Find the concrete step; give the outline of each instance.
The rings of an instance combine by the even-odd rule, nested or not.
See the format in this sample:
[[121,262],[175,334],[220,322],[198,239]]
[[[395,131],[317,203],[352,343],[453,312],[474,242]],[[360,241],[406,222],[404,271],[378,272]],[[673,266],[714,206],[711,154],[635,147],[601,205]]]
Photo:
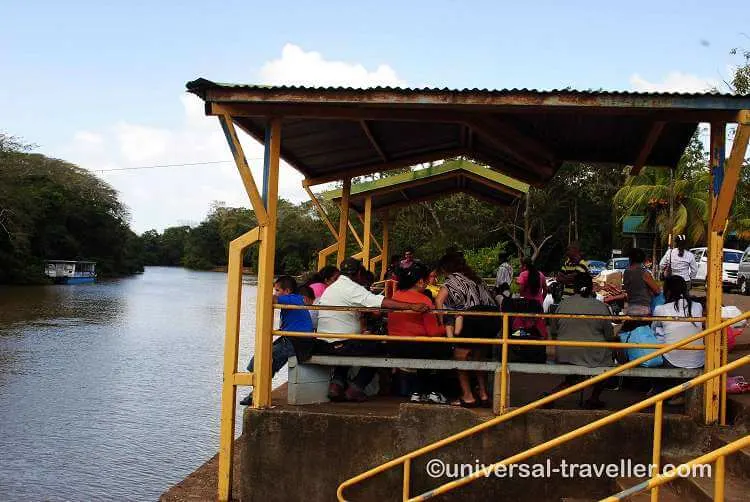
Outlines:
[[[659,500],[662,502],[681,502],[682,500],[673,490],[668,484],[659,487]],[[626,477],[622,477],[615,480],[616,488],[619,491],[628,489],[646,480],[646,478]],[[647,490],[625,499],[634,502],[650,502],[651,498],[651,491]]]
[[[739,450],[733,454],[726,457],[726,467],[732,474],[746,479],[750,479],[750,448],[745,448]],[[746,433],[738,433],[727,430],[712,434],[711,439],[711,449],[716,449],[724,446],[746,435]]]
[[[711,476],[700,477],[676,478],[671,484],[677,494],[681,496],[683,500],[694,502],[712,502],[714,499],[714,476],[713,465],[711,465]],[[725,473],[725,502],[747,502],[750,492],[750,481],[746,478],[736,475],[727,469]],[[689,461],[692,458],[678,457],[672,457],[665,455],[663,459],[664,464],[670,463],[676,465]]]

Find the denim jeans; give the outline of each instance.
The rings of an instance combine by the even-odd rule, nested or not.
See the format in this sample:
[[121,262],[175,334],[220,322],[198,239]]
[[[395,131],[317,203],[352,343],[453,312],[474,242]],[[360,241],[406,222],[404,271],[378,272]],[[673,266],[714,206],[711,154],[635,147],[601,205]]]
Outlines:
[[[275,376],[278,372],[287,362],[288,358],[295,355],[295,351],[291,341],[289,338],[282,336],[274,341],[272,347],[272,376]],[[254,369],[254,357],[252,357],[247,367],[248,371],[252,372]]]

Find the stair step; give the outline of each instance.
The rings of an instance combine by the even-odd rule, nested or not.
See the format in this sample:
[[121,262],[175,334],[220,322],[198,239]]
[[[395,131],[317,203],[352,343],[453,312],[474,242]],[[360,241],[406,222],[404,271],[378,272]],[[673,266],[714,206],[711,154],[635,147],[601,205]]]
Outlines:
[[[676,478],[671,484],[677,494],[681,495],[686,500],[697,502],[712,502],[714,499],[714,466],[712,463],[711,476],[701,477]],[[750,491],[750,480],[735,474],[727,469],[725,472],[725,502],[747,502]],[[670,463],[674,465],[678,465],[686,462],[691,459],[682,457],[670,458],[665,456],[664,463]]]
[[[681,502],[682,500],[673,490],[669,485],[661,485],[659,492],[659,500],[662,502]],[[628,489],[646,480],[648,478],[626,477],[616,478],[616,488],[621,491]],[[634,502],[650,502],[650,490],[646,490],[636,495],[631,496],[627,500]]]
[[[726,466],[728,471],[735,475],[748,479],[750,479],[750,448],[745,448],[739,450],[732,454],[726,457]],[[740,434],[727,431],[722,431],[712,434],[711,440],[711,448],[716,449],[724,446],[744,436],[746,434]]]

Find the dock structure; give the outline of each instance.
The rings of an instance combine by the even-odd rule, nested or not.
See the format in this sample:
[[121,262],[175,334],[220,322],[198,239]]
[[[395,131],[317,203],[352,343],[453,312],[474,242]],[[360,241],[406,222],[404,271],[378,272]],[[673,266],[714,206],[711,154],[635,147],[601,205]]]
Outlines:
[[[364,265],[374,273],[380,263],[380,279],[383,280],[388,263],[389,251],[389,230],[391,210],[460,193],[464,193],[493,205],[506,206],[518,200],[528,192],[528,185],[498,172],[465,159],[460,158],[447,161],[441,164],[390,176],[372,181],[351,184],[348,204],[363,225],[363,237],[359,236],[355,228],[349,223],[350,231],[362,250],[352,256],[362,260]],[[318,268],[324,267],[329,256],[338,249],[338,234],[333,231],[334,244],[319,251]],[[323,192],[320,196],[340,206],[344,188]],[[374,215],[378,215],[382,230],[382,246],[372,233]],[[323,219],[331,221],[314,194],[310,192],[310,196]],[[372,243],[380,252],[371,258]]]
[[[200,78],[187,84],[188,90],[205,100],[206,114],[218,117],[259,225],[230,243],[220,439],[218,499],[230,501],[236,386],[254,385],[253,407],[260,410],[271,406],[271,347],[274,333],[272,297],[280,159],[306,176],[303,185],[311,193],[310,187],[333,181],[342,182],[338,228],[325,220],[334,237],[338,264],[345,258],[349,211],[354,202],[352,178],[450,158],[469,158],[522,183],[539,186],[549,181],[564,162],[591,162],[630,166],[634,175],[646,166],[675,168],[700,122],[711,124],[707,298],[705,344],[705,371],[699,382],[704,394],[701,416],[706,425],[724,421],[725,412],[726,338],[721,316],[721,286],[722,252],[725,229],[750,136],[750,97],[715,93],[666,93],[512,89],[494,90],[478,89],[318,88],[221,84]],[[239,372],[237,366],[241,296],[241,267],[243,250],[256,243],[260,246],[255,341],[255,372]],[[235,129],[239,128],[265,145],[266,152],[261,190],[257,187]],[[422,500],[429,497],[409,498],[408,462],[404,464],[404,500]],[[727,126],[736,124],[730,155],[726,155]],[[507,323],[503,324],[503,358],[507,351]],[[468,483],[463,480],[445,485],[441,492]],[[372,211],[372,200],[365,199],[364,215]],[[593,429],[582,427],[581,435]]]

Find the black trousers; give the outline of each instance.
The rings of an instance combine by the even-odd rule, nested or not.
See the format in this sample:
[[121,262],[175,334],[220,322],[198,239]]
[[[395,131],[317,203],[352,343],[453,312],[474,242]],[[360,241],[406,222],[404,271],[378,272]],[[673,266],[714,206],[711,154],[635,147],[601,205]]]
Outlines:
[[[367,340],[344,340],[322,344],[316,344],[315,353],[323,355],[348,356],[372,356],[384,354],[384,346],[382,342],[371,341]],[[351,384],[359,390],[363,390],[372,380],[377,371],[377,368],[367,367],[362,366]],[[346,387],[347,379],[350,367],[348,366],[336,366],[333,370],[333,374],[331,382]]]
[[[387,352],[389,356],[394,357],[420,359],[441,359],[448,360],[452,359],[452,348],[450,344],[438,343],[393,342],[388,345]],[[454,376],[454,373],[445,371],[424,369],[418,369],[416,375],[416,387],[415,391],[421,394],[433,392],[437,392],[445,394],[453,394],[455,390],[455,385],[450,385],[450,381],[456,382],[449,376]]]

